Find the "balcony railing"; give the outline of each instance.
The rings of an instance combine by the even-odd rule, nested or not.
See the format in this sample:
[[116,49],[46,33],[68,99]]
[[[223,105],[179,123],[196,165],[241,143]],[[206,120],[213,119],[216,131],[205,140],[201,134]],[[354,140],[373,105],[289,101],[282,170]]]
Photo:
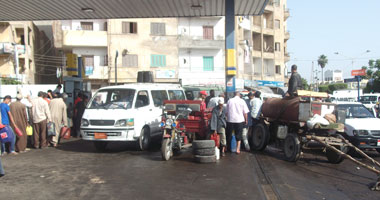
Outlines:
[[63,45],[66,46],[84,46],[103,47],[107,47],[107,32],[105,31],[94,31],[74,30],[63,30]]

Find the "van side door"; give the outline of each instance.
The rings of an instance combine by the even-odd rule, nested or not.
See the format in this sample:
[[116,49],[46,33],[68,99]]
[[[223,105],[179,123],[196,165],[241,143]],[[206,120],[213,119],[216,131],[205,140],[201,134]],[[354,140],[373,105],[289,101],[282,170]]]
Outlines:
[[152,130],[152,132],[159,134],[161,134],[161,129],[159,126],[159,125],[161,121],[161,117],[163,112],[162,108],[164,100],[168,100],[168,95],[166,90],[151,90],[151,96],[153,101],[152,116],[153,114],[156,118],[157,119],[154,124],[151,130]]
[[155,121],[155,117],[151,114],[152,110],[152,108],[150,106],[150,96],[147,90],[142,90],[138,91],[135,102],[135,109],[137,110],[135,120],[137,127],[134,128],[140,128],[140,130],[134,130],[137,131],[141,131],[143,126],[145,125],[149,125],[151,127],[154,121]]

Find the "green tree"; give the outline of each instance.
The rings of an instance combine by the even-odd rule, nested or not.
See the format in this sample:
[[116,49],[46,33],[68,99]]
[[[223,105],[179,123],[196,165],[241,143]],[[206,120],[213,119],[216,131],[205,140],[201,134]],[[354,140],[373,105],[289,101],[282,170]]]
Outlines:
[[324,69],[325,67],[328,63],[327,55],[326,57],[323,53],[320,57],[319,55],[318,61],[318,65],[321,67],[322,71],[322,85],[324,82]]
[[363,66],[362,69],[367,69],[366,76],[362,77],[363,78],[371,79],[370,80],[364,90],[365,93],[372,92],[380,92],[380,59],[374,60],[370,59],[368,63],[368,68],[367,66]]
[[302,85],[304,90],[309,90],[310,88],[308,83],[306,79],[302,78],[301,77],[302,81]]

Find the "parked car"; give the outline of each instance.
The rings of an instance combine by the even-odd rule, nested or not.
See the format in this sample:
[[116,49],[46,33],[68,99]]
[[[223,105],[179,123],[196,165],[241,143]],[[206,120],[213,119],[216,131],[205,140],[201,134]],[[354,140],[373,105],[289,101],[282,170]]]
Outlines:
[[376,105],[376,101],[377,103],[379,96],[380,98],[380,93],[372,93],[368,94],[364,94],[364,95],[360,97],[360,101],[363,105],[369,109],[371,109]]
[[159,124],[160,124],[164,100],[186,100],[184,91],[180,85],[176,84],[140,83],[106,87],[98,90],[91,99],[84,113],[81,123],[81,133],[83,140],[93,141],[97,150],[104,150],[108,142],[121,141],[135,141],[140,150],[146,150],[149,146],[151,137],[158,136],[162,133]]
[[203,90],[205,90],[209,96],[210,93],[210,90],[214,90],[215,92],[215,96],[219,96],[219,94],[224,93],[224,88],[220,86],[199,86],[194,85],[190,86],[183,86],[183,88],[184,88],[187,100],[194,100],[198,98],[199,98],[199,92]]
[[370,112],[363,104],[354,102],[338,103],[337,109],[346,111],[345,128],[345,135],[351,143],[361,149],[376,149],[380,154],[380,119],[376,118],[373,113]]

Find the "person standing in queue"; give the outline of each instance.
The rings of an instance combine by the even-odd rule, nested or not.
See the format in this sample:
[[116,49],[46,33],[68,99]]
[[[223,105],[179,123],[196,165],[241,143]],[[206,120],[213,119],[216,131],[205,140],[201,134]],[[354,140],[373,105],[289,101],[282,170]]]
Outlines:
[[52,120],[55,125],[55,129],[56,135],[49,138],[49,141],[53,147],[57,147],[57,146],[59,142],[61,126],[68,127],[67,112],[66,103],[65,105],[64,99],[67,99],[67,94],[63,93],[62,94],[58,94],[58,97],[53,99],[50,103],[49,106],[51,113]]
[[234,130],[237,143],[236,152],[238,154],[240,154],[240,148],[242,137],[242,133],[243,127],[244,125],[248,125],[248,118],[247,114],[249,111],[248,107],[246,103],[240,96],[240,92],[235,92],[235,97],[230,99],[227,103],[227,129],[226,133],[227,137],[227,145],[229,150],[231,150],[231,145],[232,133]]
[[[16,152],[22,153],[26,151],[27,143],[27,139],[26,128],[28,124],[28,120],[26,111],[26,107],[21,101],[23,97],[20,93],[16,97],[16,101],[11,103],[10,106],[10,111],[12,115],[15,119],[15,122],[17,126],[22,133],[22,136],[20,136],[16,135],[16,139],[17,137],[15,148],[16,146]],[[15,126],[12,126],[13,130],[17,130]]]
[[206,110],[207,106],[206,105],[205,98],[206,100],[207,92],[205,91],[200,91],[199,96],[200,94],[200,100],[202,101],[201,106],[201,110]]
[[[7,95],[4,98],[3,102],[0,104],[1,118],[1,124],[8,126],[13,125],[13,127],[18,128],[16,124],[15,123],[14,119],[10,110],[9,104],[11,101],[11,96]],[[16,136],[14,139],[10,144],[9,150],[9,154],[13,155],[17,155],[17,153],[15,151]],[[1,143],[1,148],[2,154],[4,154],[6,150],[5,147],[5,143]],[[11,127],[12,134],[15,136],[14,131]]]
[[254,98],[250,101],[251,109],[251,116],[250,116],[252,119],[252,130],[259,122],[259,118],[261,114],[261,108],[263,103],[261,99],[261,93],[260,91],[256,91],[254,94]]
[[212,90],[210,90],[210,95],[205,98],[206,107],[209,108],[208,105],[210,101],[214,96],[215,98],[215,92],[212,88]]
[[291,71],[292,73],[288,83],[288,87],[287,96],[293,96],[291,97],[298,96],[296,91],[302,89],[302,81],[301,77],[297,71],[297,65],[292,65],[291,67]]
[[215,134],[219,134],[220,138],[221,148],[221,156],[225,156],[226,142],[226,135],[225,130],[227,125],[226,120],[226,110],[224,107],[224,100],[223,98],[219,98],[218,103],[218,105],[214,107],[212,111],[212,115],[210,125],[211,132]]
[[84,95],[82,96],[83,100],[78,102],[76,105],[75,110],[74,108],[74,113],[76,121],[75,120],[76,126],[75,124],[76,129],[76,133],[75,137],[80,137],[80,132],[81,120],[83,115],[86,108],[87,102],[88,104],[88,99],[87,95]]
[[48,144],[47,141],[47,123],[52,121],[51,120],[51,116],[48,103],[43,99],[44,95],[44,92],[40,91],[38,94],[38,98],[33,100],[32,102],[33,106],[32,109],[33,129],[34,147],[35,149],[42,148],[40,149],[46,148]]

